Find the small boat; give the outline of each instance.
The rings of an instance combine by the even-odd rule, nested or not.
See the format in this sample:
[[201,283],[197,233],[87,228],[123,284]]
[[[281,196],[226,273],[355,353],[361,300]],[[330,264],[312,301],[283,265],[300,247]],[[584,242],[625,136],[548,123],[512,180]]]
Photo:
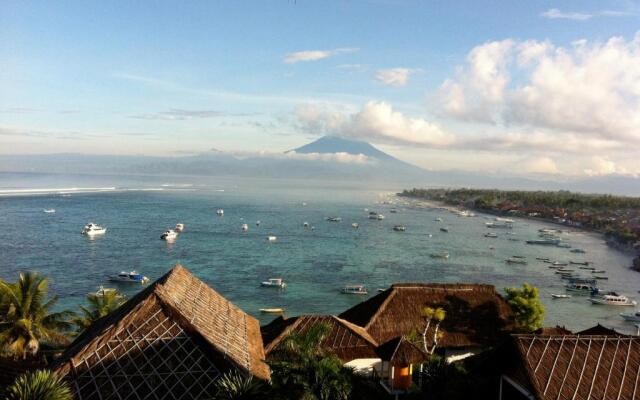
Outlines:
[[527,263],[527,261],[523,258],[514,256],[506,260],[505,261],[510,264],[519,264],[526,265]]
[[309,223],[307,222],[303,222],[303,226],[304,228],[308,228],[309,227]]
[[147,277],[140,274],[135,271],[125,272],[127,271],[123,271],[118,274],[109,277],[109,280],[114,282],[131,283],[135,283],[144,284],[148,282],[149,280]]
[[430,256],[432,258],[437,258],[448,259],[450,255],[448,251],[443,251],[441,252],[435,253],[431,253]]
[[406,231],[406,227],[403,225],[395,225],[393,228],[394,231],[402,232]]
[[586,266],[590,264],[590,262],[586,261],[581,262],[575,261],[571,261],[568,263],[575,265],[582,265]]
[[625,296],[612,291],[608,291],[610,292],[598,293],[594,295],[588,299],[591,303],[598,305],[628,306],[634,306],[638,303],[629,299]]
[[390,209],[389,212],[392,213],[397,213],[397,210],[395,209]]
[[223,216],[224,214],[224,210],[222,209],[218,209],[216,212],[217,215],[219,216]]
[[261,222],[259,219],[257,222],[256,220],[256,226],[260,226]]
[[588,270],[595,270],[595,267],[594,267],[583,266],[579,267],[579,269]]
[[162,239],[168,241],[176,239],[178,237],[178,233],[175,231],[171,229],[167,229],[160,237]]
[[[109,293],[116,293],[117,291],[117,289],[113,288],[106,288],[101,285],[95,293],[91,293],[91,295],[95,295],[97,297],[102,297]],[[122,297],[122,295],[118,295],[117,297]]]
[[93,223],[89,223],[82,229],[81,233],[89,236],[98,235],[106,233],[106,228],[105,228]]
[[439,217],[438,217],[433,220],[436,222],[443,222],[443,219]]
[[369,212],[368,218],[370,219],[377,220],[382,220],[385,218],[384,215],[376,212],[371,211],[373,212]]
[[640,312],[636,312],[634,313],[620,313],[620,315],[625,321],[636,322],[640,322]]
[[571,245],[570,245],[566,243],[559,243],[558,242],[557,247],[562,248],[571,248]]
[[365,295],[369,293],[364,285],[348,285],[341,289],[341,293],[346,294]]
[[566,294],[551,294],[552,298],[557,299],[571,298],[573,296]]
[[577,253],[581,254],[586,253],[586,251],[582,249],[578,248],[576,248],[569,251],[572,253]]
[[514,223],[514,220],[509,218],[497,217],[496,216],[495,220],[501,222],[509,223],[510,224]]
[[327,217],[326,220],[330,222],[341,222],[342,220],[342,218],[340,217]]
[[448,228],[444,227],[441,227],[440,230],[441,231],[446,233],[449,232]]
[[545,257],[536,257],[536,260],[543,261],[550,261],[550,259]]
[[516,242],[520,241],[520,239],[510,237],[510,238],[507,239],[510,241]]
[[180,223],[176,224],[176,225],[174,229],[177,232],[182,232],[184,229],[184,225],[185,224]]
[[595,270],[595,269],[590,272],[593,274],[597,274],[606,273],[606,271],[604,270]]
[[43,209],[44,213],[54,213],[57,211],[54,209],[44,209],[44,211]]
[[560,239],[538,239],[534,240],[527,240],[526,243],[532,245],[552,245],[556,246],[560,243]]
[[383,292],[387,290],[386,288],[379,288],[376,290],[380,293]]
[[484,234],[484,237],[491,238],[496,238],[499,236],[495,233],[491,232]]
[[359,228],[359,224],[357,223],[352,223],[351,226],[356,229]]
[[554,266],[566,266],[569,264],[565,262],[554,261],[554,262],[550,263]]
[[602,280],[608,280],[609,278],[605,276],[595,276],[595,279]]
[[284,308],[260,308],[259,311],[264,314],[284,314],[285,310]]
[[272,235],[271,235],[267,237],[267,241],[271,242],[275,242],[277,239],[277,237]]
[[241,225],[241,229],[244,231],[248,231],[249,227],[248,229],[248,224],[244,223]]
[[485,224],[487,228],[500,229],[511,229],[513,228],[512,224],[507,223],[503,223],[487,222]]
[[594,279],[594,284],[583,283],[568,283],[565,287],[566,290],[572,292],[577,292],[585,294],[591,294],[594,290],[598,290],[595,286],[595,281]]
[[270,278],[266,281],[261,282],[261,286],[266,287],[273,287],[281,289],[286,289],[287,285],[283,280],[282,278]]

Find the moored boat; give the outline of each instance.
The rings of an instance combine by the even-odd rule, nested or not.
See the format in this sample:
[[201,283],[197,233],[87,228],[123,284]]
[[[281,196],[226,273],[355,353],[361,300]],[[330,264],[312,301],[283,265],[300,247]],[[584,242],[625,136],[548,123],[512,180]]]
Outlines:
[[341,293],[346,294],[364,295],[368,294],[368,292],[365,286],[363,285],[347,285],[341,289]]
[[277,237],[272,235],[268,236],[267,236],[266,240],[270,242],[275,242],[277,239]]
[[573,296],[566,294],[551,294],[552,298],[557,299],[571,298]]
[[634,313],[620,313],[620,315],[624,320],[632,322],[640,322],[640,312],[636,312]]
[[260,308],[259,311],[264,314],[283,314],[285,313],[285,309],[283,308]]
[[342,220],[342,218],[341,217],[337,217],[333,216],[335,217],[327,217],[326,220],[330,222],[341,222]]
[[430,256],[432,258],[438,258],[447,259],[451,256],[450,255],[448,251],[440,251],[442,252],[435,253],[431,253]]
[[519,264],[526,265],[527,263],[526,259],[520,257],[514,256],[507,259],[505,261],[510,264]]
[[286,289],[287,285],[282,278],[270,278],[266,281],[261,282],[261,286],[266,287],[272,287],[282,289]]
[[241,229],[244,231],[248,231],[249,227],[248,229],[248,224],[244,223],[241,225]]
[[161,234],[160,238],[164,240],[169,241],[176,239],[178,237],[178,233],[175,231],[171,229],[167,229],[163,234]]
[[560,239],[536,239],[532,240],[527,240],[526,243],[532,245],[551,245],[556,246],[560,243]]
[[631,300],[625,296],[617,293],[617,292],[610,291],[602,293],[598,292],[588,299],[592,303],[598,305],[626,306],[635,306],[637,303]]
[[54,213],[57,211],[54,209],[44,209],[44,211],[43,209],[44,213]]
[[352,223],[351,226],[355,229],[359,228],[359,224],[357,223]]
[[105,228],[93,223],[88,223],[83,229],[81,232],[82,234],[90,236],[103,234],[106,233],[106,228]]
[[393,228],[394,231],[402,232],[406,231],[406,227],[403,225],[395,225]]
[[129,283],[133,283],[144,284],[148,282],[149,280],[147,277],[140,274],[135,271],[125,272],[127,271],[123,271],[118,274],[110,276],[109,280],[114,282]]
[[180,223],[177,223],[174,229],[177,232],[182,232],[184,229],[184,224]]
[[441,231],[447,233],[449,232],[449,229],[445,227],[441,227],[440,230]]
[[497,238],[498,236],[497,234],[492,232],[489,232],[484,234],[484,237],[489,238]]
[[217,215],[219,216],[223,216],[224,214],[224,210],[222,209],[218,209],[216,212]]

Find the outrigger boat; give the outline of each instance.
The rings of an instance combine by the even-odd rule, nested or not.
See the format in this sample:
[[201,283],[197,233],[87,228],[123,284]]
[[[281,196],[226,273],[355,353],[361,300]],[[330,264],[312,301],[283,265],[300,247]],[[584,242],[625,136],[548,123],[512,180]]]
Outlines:
[[566,294],[551,294],[552,298],[557,299],[571,298],[573,296]]
[[366,295],[369,293],[364,285],[348,285],[341,289],[341,293],[346,294],[362,295]]
[[285,310],[284,308],[260,308],[259,311],[264,314],[284,314]]
[[261,282],[261,286],[266,287],[273,287],[281,289],[286,289],[287,285],[283,280],[282,278],[271,278],[266,281]]

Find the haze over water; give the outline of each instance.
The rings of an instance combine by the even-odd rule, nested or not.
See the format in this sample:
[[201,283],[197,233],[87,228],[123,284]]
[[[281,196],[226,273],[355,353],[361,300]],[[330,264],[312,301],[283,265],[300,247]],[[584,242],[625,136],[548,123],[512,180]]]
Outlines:
[[[545,326],[559,324],[576,331],[599,323],[631,333],[636,331],[632,324],[624,322],[617,313],[632,311],[627,307],[593,306],[582,296],[552,301],[550,293],[564,293],[564,281],[535,256],[561,261],[593,261],[596,268],[606,270],[609,280],[599,282],[602,288],[616,290],[638,300],[639,274],[628,269],[632,257],[605,246],[602,236],[585,232],[564,233],[561,238],[575,248],[585,249],[587,254],[572,254],[569,249],[526,245],[524,240],[537,238],[539,228],[556,226],[517,218],[512,235],[497,229],[498,239],[485,238],[485,223],[494,217],[480,214],[471,218],[459,217],[447,211],[425,207],[418,203],[393,196],[402,187],[356,187],[351,184],[308,181],[192,178],[64,176],[2,173],[0,193],[31,188],[117,188],[95,193],[0,196],[0,278],[14,280],[20,270],[37,270],[51,278],[51,291],[61,297],[60,307],[74,309],[99,285],[112,286],[106,275],[134,269],[154,280],[180,262],[226,297],[265,324],[274,316],[259,315],[259,308],[284,307],[288,316],[306,313],[328,313],[337,314],[368,297],[343,295],[338,290],[346,284],[366,284],[371,295],[395,282],[473,282],[494,284],[501,292],[505,286],[519,286],[525,281],[539,287],[546,310]],[[107,227],[107,235],[91,240],[79,233],[88,221]],[[187,228],[172,245],[159,239],[160,233],[180,222]],[[283,277],[289,286],[285,292],[259,287],[261,281],[274,277]],[[514,255],[527,256],[528,265],[508,265],[504,260]],[[369,220],[365,208],[385,214],[384,221]],[[431,253],[447,250],[451,254],[448,260],[430,258]],[[118,285],[128,295],[134,294],[141,286]],[[407,226],[407,232],[393,232],[392,227],[398,223]],[[326,222],[328,216],[341,216],[341,223]],[[268,234],[278,236],[275,243],[266,242]],[[216,217],[216,209],[224,209],[224,217]],[[250,225],[247,233],[240,230],[243,223]],[[449,227],[449,234],[439,231],[441,226]],[[587,277],[591,273],[570,266]],[[42,211],[50,208],[57,210],[51,215]],[[316,229],[302,228],[305,221]],[[359,229],[351,228],[354,221],[360,225]]]

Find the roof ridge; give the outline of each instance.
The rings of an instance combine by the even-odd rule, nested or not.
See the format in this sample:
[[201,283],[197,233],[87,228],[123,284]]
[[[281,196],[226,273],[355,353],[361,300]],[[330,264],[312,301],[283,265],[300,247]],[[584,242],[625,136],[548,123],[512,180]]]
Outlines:
[[357,335],[361,337],[370,343],[377,347],[378,345],[377,341],[366,331],[366,329],[350,322],[337,316],[333,314],[329,316],[334,319],[338,322]]
[[363,328],[368,331],[371,326],[373,323],[382,313],[384,311],[391,300],[393,298],[397,295],[397,291],[395,287],[392,286],[390,293],[378,308],[374,314]]

